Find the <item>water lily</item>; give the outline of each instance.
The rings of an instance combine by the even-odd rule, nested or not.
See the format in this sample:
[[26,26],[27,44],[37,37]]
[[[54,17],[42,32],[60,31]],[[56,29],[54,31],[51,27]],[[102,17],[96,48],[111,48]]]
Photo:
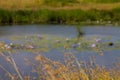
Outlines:
[[30,45],[28,45],[27,48],[32,49],[34,49],[34,46]]
[[93,48],[95,48],[97,45],[95,43],[90,46]]
[[10,43],[10,46],[13,46],[13,43]]
[[100,40],[102,39],[98,38],[94,40],[98,43],[102,41]]
[[5,44],[5,48],[7,49],[11,49],[11,46],[7,44]]
[[12,43],[10,43],[9,46],[14,47],[16,46]]

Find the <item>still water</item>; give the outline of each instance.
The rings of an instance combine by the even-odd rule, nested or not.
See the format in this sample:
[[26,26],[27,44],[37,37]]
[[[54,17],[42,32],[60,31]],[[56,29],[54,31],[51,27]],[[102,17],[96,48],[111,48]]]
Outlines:
[[[0,29],[0,41],[4,41],[6,43],[14,42],[9,39],[10,37],[19,36],[40,35],[47,35],[50,37],[56,37],[73,38],[78,38],[82,36],[86,38],[88,40],[94,37],[101,38],[103,42],[113,42],[120,41],[120,27],[110,26],[82,26],[79,28],[73,25],[72,26],[70,25],[16,25],[12,26],[1,26]],[[71,52],[75,54],[75,56],[79,59],[77,60],[89,62],[91,57],[95,57],[95,63],[101,65],[103,65],[107,67],[110,67],[114,65],[114,63],[118,62],[120,58],[120,51],[119,49],[116,49],[112,50],[104,50],[104,55],[100,55],[95,52],[91,51],[81,51],[71,50]],[[31,72],[32,67],[28,66],[24,59],[26,58],[34,62],[34,58],[36,55],[31,52],[27,53],[29,52],[20,51],[22,52],[18,52],[18,54],[13,54],[13,58],[15,59],[17,65],[20,69],[22,74],[25,75],[29,75],[33,76],[36,75],[37,77],[37,74]],[[42,52],[41,54],[53,60],[59,61],[63,62],[64,57],[63,57],[64,55],[62,54],[64,50],[58,49],[52,49],[48,52]],[[15,73],[13,66],[6,61],[5,62],[4,58],[0,57],[0,65],[1,65],[6,69],[13,73]],[[1,77],[3,80],[7,80],[6,79],[5,71],[0,68],[0,80],[1,80]]]

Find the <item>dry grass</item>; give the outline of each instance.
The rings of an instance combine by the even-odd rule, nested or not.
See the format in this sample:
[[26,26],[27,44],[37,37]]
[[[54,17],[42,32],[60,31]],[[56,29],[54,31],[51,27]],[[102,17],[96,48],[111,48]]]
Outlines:
[[[8,56],[6,56],[3,54],[1,54],[6,60],[12,64],[14,68],[17,73],[17,75],[15,76],[7,70],[1,65],[0,64],[0,68],[4,70],[6,73],[7,74],[8,74],[11,79],[9,80],[120,80],[120,75],[119,77],[120,71],[120,66],[119,62],[115,68],[107,69],[103,66],[101,67],[95,64],[94,63],[94,59],[92,60],[91,58],[91,63],[89,64],[85,62],[79,62],[75,56],[70,52],[66,52],[64,56],[65,63],[63,63],[56,61],[50,60],[50,59],[39,54],[35,57],[35,59],[39,64],[32,63],[32,61],[29,61],[27,58],[26,60],[32,67],[33,65],[33,69],[32,72],[38,73],[39,77],[38,78],[34,77],[34,78],[28,75],[29,76],[21,76],[21,75],[20,71],[21,72],[18,68],[18,66],[16,66],[16,64],[13,58],[12,57],[12,56],[8,58]],[[11,55],[10,52],[9,54]]]
[[44,8],[57,10],[64,9],[81,9],[85,10],[94,9],[104,10],[108,10],[118,7],[120,7],[120,2],[116,3],[73,3],[69,5],[65,5],[63,6],[58,4],[60,3],[55,3],[58,5],[53,6],[55,5],[51,6],[49,4],[49,6],[45,3],[43,2],[46,0],[0,0],[0,8],[5,9],[12,10],[16,10],[23,9],[21,10],[28,9],[37,9]]
[[[42,71],[40,71],[42,76],[41,79],[42,80],[42,79],[45,80],[120,80],[120,76],[119,75],[120,71],[119,68],[117,68],[109,70],[104,67],[101,67],[94,64],[86,64],[85,62],[81,63],[77,60],[73,54],[68,52],[69,53],[65,53],[65,64],[63,64],[59,62],[53,61],[47,58],[40,55],[38,55],[35,59],[40,63]],[[38,69],[35,71],[39,71]]]
[[66,10],[77,9],[88,10],[92,9],[105,10],[110,10],[115,8],[120,7],[120,2],[118,3],[105,3],[107,4],[103,3],[94,3],[80,4],[76,4],[71,6],[57,7],[52,7],[44,6],[44,8],[55,10]]
[[16,9],[14,10],[19,9],[29,9],[32,8],[30,9],[38,8],[43,4],[44,0],[0,0],[0,8],[7,9]]

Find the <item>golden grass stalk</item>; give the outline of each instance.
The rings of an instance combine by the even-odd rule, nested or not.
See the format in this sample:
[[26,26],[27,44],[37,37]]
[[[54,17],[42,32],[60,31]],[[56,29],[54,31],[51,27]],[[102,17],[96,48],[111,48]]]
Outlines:
[[119,68],[115,70],[111,69],[113,70],[106,69],[104,66],[100,67],[99,65],[87,64],[86,63],[82,64],[81,64],[71,52],[67,52],[69,53],[65,53],[65,64],[61,63],[62,62],[53,61],[41,55],[39,55],[35,58],[37,62],[38,61],[42,67],[41,68],[44,74],[39,76],[44,76],[43,79],[48,80],[120,80],[120,76],[118,76],[120,72]]
[[18,68],[14,59],[12,56],[11,52],[9,52],[9,53],[11,57],[10,58],[12,62],[14,68],[18,75],[20,79],[20,80],[24,80],[19,70],[18,69]]
[[11,79],[12,80],[14,80],[14,76],[7,70],[1,65],[0,64],[0,68],[4,70],[8,75]]
[[[18,69],[18,68],[14,59],[12,56],[11,52],[9,50],[8,53],[10,56],[7,56],[2,53],[0,55],[4,57],[6,61],[12,64],[20,79],[20,80],[24,80],[19,70]],[[10,76],[11,80],[14,80],[14,76],[7,70],[1,65],[0,66],[9,76]]]

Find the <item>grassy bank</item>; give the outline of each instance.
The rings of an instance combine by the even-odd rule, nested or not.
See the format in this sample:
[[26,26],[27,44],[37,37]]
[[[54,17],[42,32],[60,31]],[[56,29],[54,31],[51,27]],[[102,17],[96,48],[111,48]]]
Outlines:
[[66,24],[77,24],[81,23],[90,24],[102,24],[118,22],[119,24],[120,20],[119,18],[120,16],[120,1],[118,0],[59,0],[61,1],[55,0],[31,0],[33,1],[25,0],[1,0],[0,3],[0,24],[24,24],[49,23]]
[[54,10],[48,9],[32,10],[6,10],[0,9],[0,24],[26,24],[30,23],[28,24],[41,23],[49,23],[66,24],[76,24],[84,22],[89,23],[102,23],[106,22],[109,23],[120,22],[120,8],[115,8],[117,9],[107,10],[95,10],[97,9],[87,10],[85,11],[80,9],[66,10],[68,9],[62,10]]

